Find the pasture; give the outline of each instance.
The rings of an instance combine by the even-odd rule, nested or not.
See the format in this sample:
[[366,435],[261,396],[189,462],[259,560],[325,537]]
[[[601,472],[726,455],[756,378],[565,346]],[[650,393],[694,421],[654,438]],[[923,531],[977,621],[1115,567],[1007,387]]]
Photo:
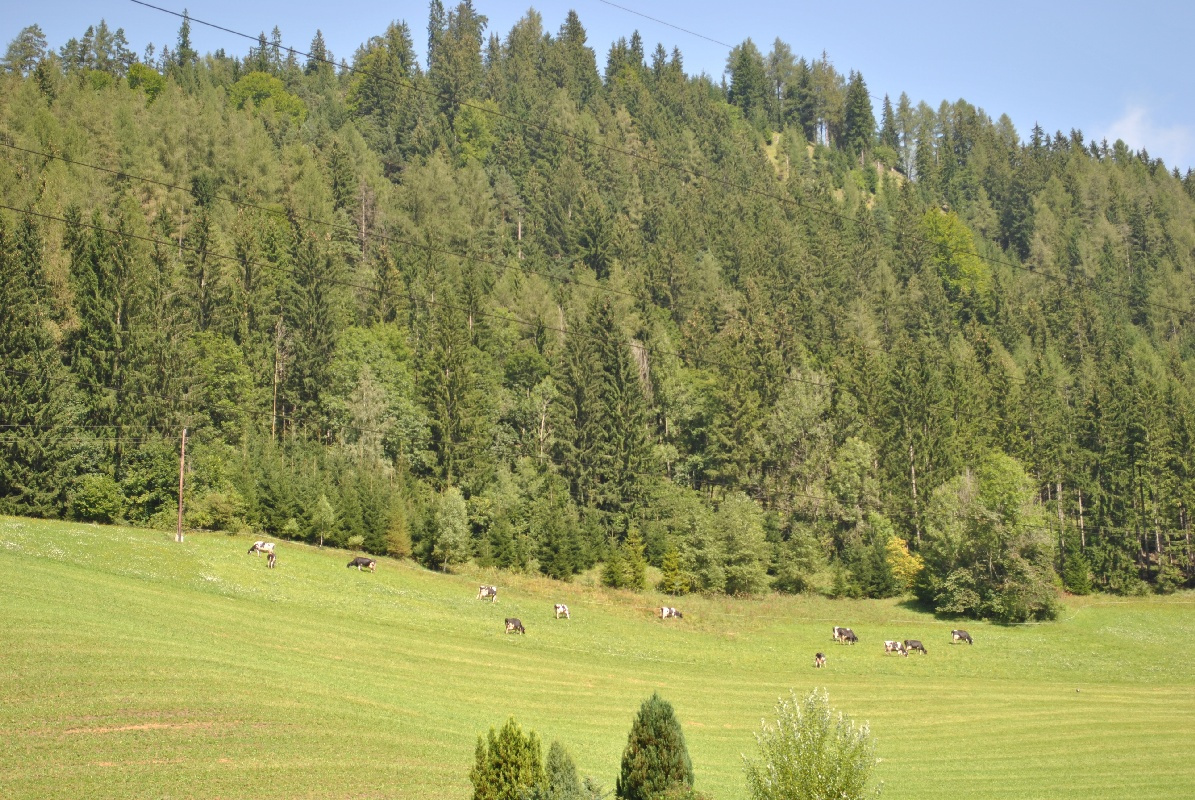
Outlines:
[[[673,704],[685,731],[699,790],[717,798],[743,797],[741,754],[754,755],[754,734],[780,694],[826,686],[833,706],[872,726],[881,760],[876,772],[888,798],[1188,798],[1195,783],[1195,597],[1069,599],[1062,622],[1012,627],[938,620],[895,601],[848,601],[772,596],[751,600],[626,594],[486,571],[446,575],[379,558],[376,575],[345,567],[355,554],[279,541],[277,569],[267,571],[264,556],[245,554],[251,538],[194,533],[181,545],[159,531],[0,518],[0,793],[4,798],[467,798],[476,736],[511,716],[545,740],[560,739],[586,774],[612,790],[629,727],[641,701],[656,690]],[[883,639],[922,639],[929,655],[885,655]],[[861,639],[853,648],[830,641],[832,624],[850,625]],[[499,585],[498,603],[477,601],[479,582]],[[652,605],[676,605],[684,619],[654,619]],[[505,635],[503,618],[520,617],[527,635]],[[975,646],[949,642],[954,627],[970,629]],[[572,620],[555,620],[555,602],[569,603]],[[829,656],[825,670],[812,668],[818,650]]]

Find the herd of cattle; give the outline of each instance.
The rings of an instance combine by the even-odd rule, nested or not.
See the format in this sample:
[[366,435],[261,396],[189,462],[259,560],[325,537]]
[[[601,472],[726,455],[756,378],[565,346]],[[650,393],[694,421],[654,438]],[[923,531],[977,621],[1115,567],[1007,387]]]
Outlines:
[[[927,656],[928,651],[919,639],[884,640],[884,653],[896,653],[907,657],[911,651],[918,651]],[[249,554],[265,553],[267,557],[267,568],[274,568],[276,564],[275,546],[273,542],[257,541],[248,550]],[[853,645],[859,642],[858,636],[849,628],[833,625],[832,632],[834,641],[843,644]],[[376,572],[376,559],[360,556],[347,563],[347,568],[357,567],[358,571],[366,568],[371,572]],[[476,599],[497,602],[498,587],[491,585],[481,584]],[[524,625],[519,618],[505,618],[505,633],[527,634]],[[674,607],[660,607],[655,611],[661,619],[677,618],[684,619],[681,611]],[[965,630],[957,629],[951,631],[952,644],[965,641],[968,645],[973,644],[972,636]],[[557,603],[554,607],[555,619],[571,619],[567,604]],[[814,667],[825,667],[826,659],[825,653],[819,652],[815,654]]]
[[[907,657],[911,651],[918,651],[925,655],[929,653],[920,640],[912,639],[904,640],[884,640],[884,653],[896,653]],[[837,626],[833,626],[832,633],[834,641],[844,644],[854,645],[859,641],[857,635],[849,628]],[[960,629],[951,630],[952,644],[965,641],[969,645],[973,644],[973,640],[968,631]],[[814,667],[819,668],[825,666],[826,658],[824,653],[820,652],[815,654]]]

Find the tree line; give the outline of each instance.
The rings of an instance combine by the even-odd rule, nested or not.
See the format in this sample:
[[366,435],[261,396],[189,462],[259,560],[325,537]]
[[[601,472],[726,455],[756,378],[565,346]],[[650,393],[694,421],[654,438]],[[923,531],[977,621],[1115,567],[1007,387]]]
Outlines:
[[575,12],[552,33],[533,9],[503,36],[467,1],[449,9],[432,0],[422,54],[401,20],[338,61],[317,33],[306,50],[288,48],[277,28],[242,55],[196,53],[185,17],[175,44],[137,54],[102,21],[55,51],[32,25],[9,44],[0,81],[0,306],[0,512],[172,528],[177,512],[178,435],[188,428],[188,526],[304,539],[412,558],[444,570],[466,562],[568,578],[597,567],[608,585],[644,589],[652,566],[666,592],[820,591],[846,596],[916,594],[936,610],[1014,620],[1052,616],[1056,591],[1171,592],[1195,579],[1188,501],[1193,489],[1190,307],[1195,260],[1195,177],[1127,147],[1034,128],[1030,137],[962,100],[937,107],[885,98],[877,121],[862,73],[839,74],[825,55],[805,60],[778,39],[766,56],[749,39],[731,52],[723,80],[685,73],[680,50],[647,52],[638,32],[609,46],[603,70]]

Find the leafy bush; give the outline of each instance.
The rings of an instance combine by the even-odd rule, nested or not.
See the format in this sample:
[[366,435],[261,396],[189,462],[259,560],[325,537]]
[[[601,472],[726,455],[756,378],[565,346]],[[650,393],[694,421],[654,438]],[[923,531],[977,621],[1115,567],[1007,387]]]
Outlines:
[[759,748],[759,760],[743,759],[751,800],[788,800],[792,798],[832,798],[846,800],[879,795],[880,787],[870,792],[867,785],[876,762],[874,755],[875,746],[867,724],[857,726],[840,712],[836,716],[829,704],[828,693],[815,691],[799,700],[793,692],[788,699],[780,698],[775,709],[776,723],[763,722],[761,731],[756,737]]
[[81,476],[77,481],[75,488],[71,494],[69,504],[71,516],[75,519],[89,522],[112,523],[121,518],[124,505],[124,497],[117,482],[109,475],[102,473],[93,473]]

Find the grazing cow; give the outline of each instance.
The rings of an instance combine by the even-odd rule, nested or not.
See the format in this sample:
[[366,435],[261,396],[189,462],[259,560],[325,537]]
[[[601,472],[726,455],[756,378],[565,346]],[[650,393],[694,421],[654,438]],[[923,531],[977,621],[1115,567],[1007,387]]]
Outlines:
[[480,585],[477,599],[481,599],[490,598],[492,603],[496,603],[497,595],[498,590],[496,586],[488,585]]
[[903,642],[899,641],[886,641],[884,643],[886,653],[896,652],[897,653],[907,655],[904,650]]
[[273,553],[275,545],[271,542],[257,541],[248,549],[248,554],[265,553],[269,554]]
[[683,618],[683,614],[677,609],[673,607],[661,607],[659,611],[661,619],[674,618]]
[[270,551],[267,556],[267,568],[273,569],[276,565],[276,556],[274,552]]
[[526,632],[524,627],[520,620],[516,618],[505,618],[505,630],[507,634],[517,632],[525,635]]
[[927,655],[927,651],[920,640],[904,640],[905,655],[914,650],[919,650],[923,655]]
[[562,616],[567,619],[571,619],[569,613],[568,605],[558,603],[554,605],[556,619],[560,619]]
[[820,652],[815,654],[815,660],[814,664],[815,668],[820,668],[825,666],[826,658],[824,654]]
[[973,643],[971,635],[965,630],[952,630],[951,634],[952,638],[952,643],[956,643],[960,641],[966,641],[969,645]]
[[355,558],[347,564],[347,567],[357,567],[359,571],[364,567],[369,569],[369,571],[374,572],[376,571],[376,562],[374,559],[359,556]]
[[833,626],[833,636],[834,640],[844,644],[854,644],[859,640],[852,630],[844,627]]

